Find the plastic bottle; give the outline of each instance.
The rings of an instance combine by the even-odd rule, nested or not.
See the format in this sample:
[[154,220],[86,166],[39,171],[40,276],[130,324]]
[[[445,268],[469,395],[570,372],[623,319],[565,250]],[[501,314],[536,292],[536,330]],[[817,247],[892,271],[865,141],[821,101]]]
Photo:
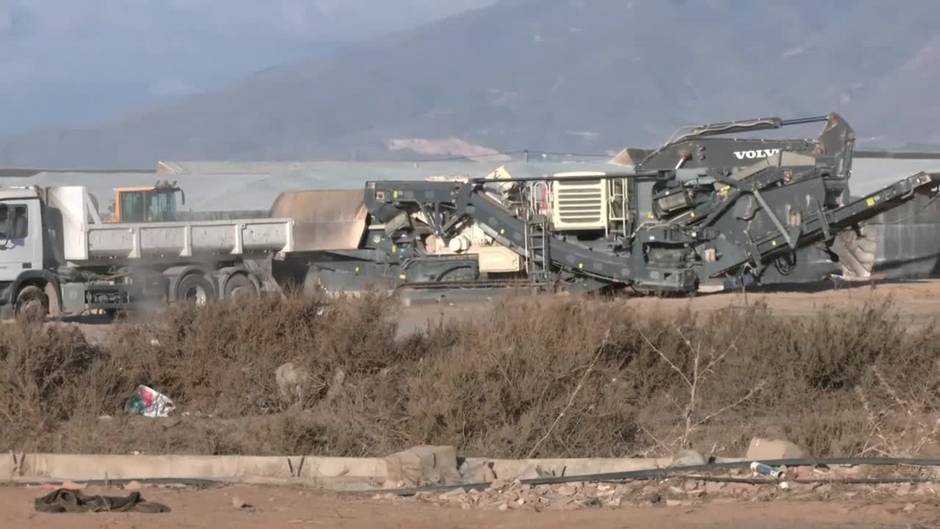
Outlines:
[[762,475],[769,476],[776,479],[780,479],[784,477],[784,472],[764,463],[756,462],[752,462],[750,466],[751,469],[754,473]]

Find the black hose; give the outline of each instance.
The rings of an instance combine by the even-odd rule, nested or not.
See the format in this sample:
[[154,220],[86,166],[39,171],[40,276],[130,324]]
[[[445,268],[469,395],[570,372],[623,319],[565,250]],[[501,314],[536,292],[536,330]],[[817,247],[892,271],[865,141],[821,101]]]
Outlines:
[[[592,474],[577,476],[565,476],[531,479],[522,482],[532,485],[551,484],[590,481],[640,479],[656,479],[689,472],[732,469],[750,467],[751,461],[718,463],[657,469]],[[841,465],[914,466],[940,466],[940,459],[894,458],[881,457],[877,458],[797,458],[770,460],[760,460],[760,462],[772,466],[818,466]]]
[[[687,477],[690,472],[705,472],[749,467],[752,461],[715,463],[665,468],[639,470],[567,476],[557,476],[519,480],[524,485],[549,485],[582,482],[615,482],[631,480],[650,480],[671,477]],[[772,466],[782,466],[795,467],[799,466],[862,465],[889,466],[940,466],[940,459],[902,458],[879,457],[874,458],[850,457],[848,458],[799,458],[764,460],[759,462]],[[419,493],[442,493],[460,489],[469,490],[484,490],[490,487],[490,482],[453,485],[440,485],[395,489],[382,489],[365,491],[372,494],[388,493],[400,496],[412,496]],[[832,483],[856,483],[845,480],[824,480],[819,482]],[[776,483],[776,480],[752,480],[756,483]],[[901,480],[901,482],[913,482],[914,478]],[[869,483],[865,481],[858,483]]]
[[[931,483],[940,483],[940,477],[871,477],[849,478],[827,478],[823,477],[812,479],[803,478],[789,479],[775,479],[770,477],[756,478],[731,477],[727,476],[714,476],[695,474],[677,474],[668,476],[671,478],[721,483],[738,483],[754,485],[778,485],[783,482],[801,484],[843,484],[847,485],[870,484]],[[611,481],[606,483],[619,483],[622,481]]]

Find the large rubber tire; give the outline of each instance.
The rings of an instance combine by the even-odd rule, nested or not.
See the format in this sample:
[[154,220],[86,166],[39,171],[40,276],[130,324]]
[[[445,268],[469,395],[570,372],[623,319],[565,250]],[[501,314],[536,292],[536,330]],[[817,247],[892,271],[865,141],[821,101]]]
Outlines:
[[878,245],[877,235],[871,234],[872,230],[862,227],[860,233],[853,230],[847,230],[839,233],[835,238],[831,247],[832,252],[838,256],[838,261],[842,268],[843,277],[850,281],[866,281],[871,280],[877,259]]
[[49,300],[42,288],[30,285],[22,288],[17,295],[14,306],[14,313],[17,319],[29,321],[41,321],[47,316],[49,308]]
[[191,304],[201,306],[208,304],[216,299],[215,289],[210,281],[199,273],[191,273],[183,277],[177,285],[176,292],[176,302],[184,304]]
[[241,297],[253,297],[257,295],[258,291],[254,283],[245,275],[241,273],[236,273],[229,277],[225,284],[224,291],[224,299],[233,299]]

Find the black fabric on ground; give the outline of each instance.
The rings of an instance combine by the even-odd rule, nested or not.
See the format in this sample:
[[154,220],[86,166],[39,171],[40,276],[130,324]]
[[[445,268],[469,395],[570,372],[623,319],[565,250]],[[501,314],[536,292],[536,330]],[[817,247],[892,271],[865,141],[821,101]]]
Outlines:
[[107,512],[132,512],[151,513],[170,512],[169,507],[158,503],[150,503],[143,499],[139,492],[134,492],[125,497],[113,497],[96,495],[92,496],[87,496],[78,491],[59,489],[35,500],[35,510],[39,512],[52,513]]

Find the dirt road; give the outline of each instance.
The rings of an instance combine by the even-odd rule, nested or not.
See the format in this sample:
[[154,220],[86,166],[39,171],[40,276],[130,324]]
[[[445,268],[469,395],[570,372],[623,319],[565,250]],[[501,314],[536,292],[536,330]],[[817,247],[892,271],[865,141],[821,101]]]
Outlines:
[[[758,303],[764,303],[778,314],[788,316],[810,316],[824,309],[844,309],[861,306],[868,302],[892,302],[900,315],[908,319],[912,326],[924,325],[940,315],[940,280],[923,280],[909,282],[843,286],[839,288],[813,291],[802,290],[765,292],[704,294],[693,297],[660,298],[656,297],[624,297],[614,298],[641,313],[668,313],[688,309],[698,313],[706,313],[728,308],[744,310]],[[490,311],[493,304],[502,298],[513,294],[503,293],[485,297],[468,297],[457,300],[421,301],[403,307],[399,314],[398,336],[402,337],[444,323],[479,316]],[[91,317],[78,319],[70,322],[79,327],[90,341],[95,343],[104,341],[111,331],[111,324],[100,318]]]
[[[418,529],[489,527],[507,529],[590,527],[596,529],[684,528],[699,527],[751,529],[890,527],[932,527],[940,517],[940,509],[935,502],[906,503],[902,501],[867,502],[861,501],[794,501],[711,503],[687,507],[658,506],[654,507],[593,508],[570,511],[535,512],[530,510],[509,511],[477,510],[464,511],[453,507],[438,507],[408,500],[380,500],[316,493],[301,489],[239,486],[204,490],[176,490],[145,488],[142,493],[146,499],[166,504],[173,512],[162,514],[111,513],[65,514],[46,514],[33,512],[33,499],[46,493],[38,488],[0,487],[0,508],[4,514],[3,527],[22,529],[86,529],[106,527],[110,529],[164,529],[210,527],[230,529],[248,529],[324,527],[350,529],[383,527]],[[125,495],[125,491],[97,489],[98,494]],[[233,507],[233,495],[250,506],[240,509]]]
[[[900,315],[912,326],[924,325],[940,315],[940,280],[909,281],[911,282],[844,286],[835,289],[779,291],[765,292],[704,294],[693,297],[625,297],[615,299],[641,314],[667,314],[687,309],[697,313],[706,313],[729,308],[744,311],[758,303],[765,304],[776,313],[785,316],[810,316],[824,310],[857,308],[867,303],[891,302]],[[488,300],[466,300],[458,302],[430,302],[416,303],[402,310],[399,321],[399,335],[405,335],[443,322],[475,317],[486,313],[498,297]]]

